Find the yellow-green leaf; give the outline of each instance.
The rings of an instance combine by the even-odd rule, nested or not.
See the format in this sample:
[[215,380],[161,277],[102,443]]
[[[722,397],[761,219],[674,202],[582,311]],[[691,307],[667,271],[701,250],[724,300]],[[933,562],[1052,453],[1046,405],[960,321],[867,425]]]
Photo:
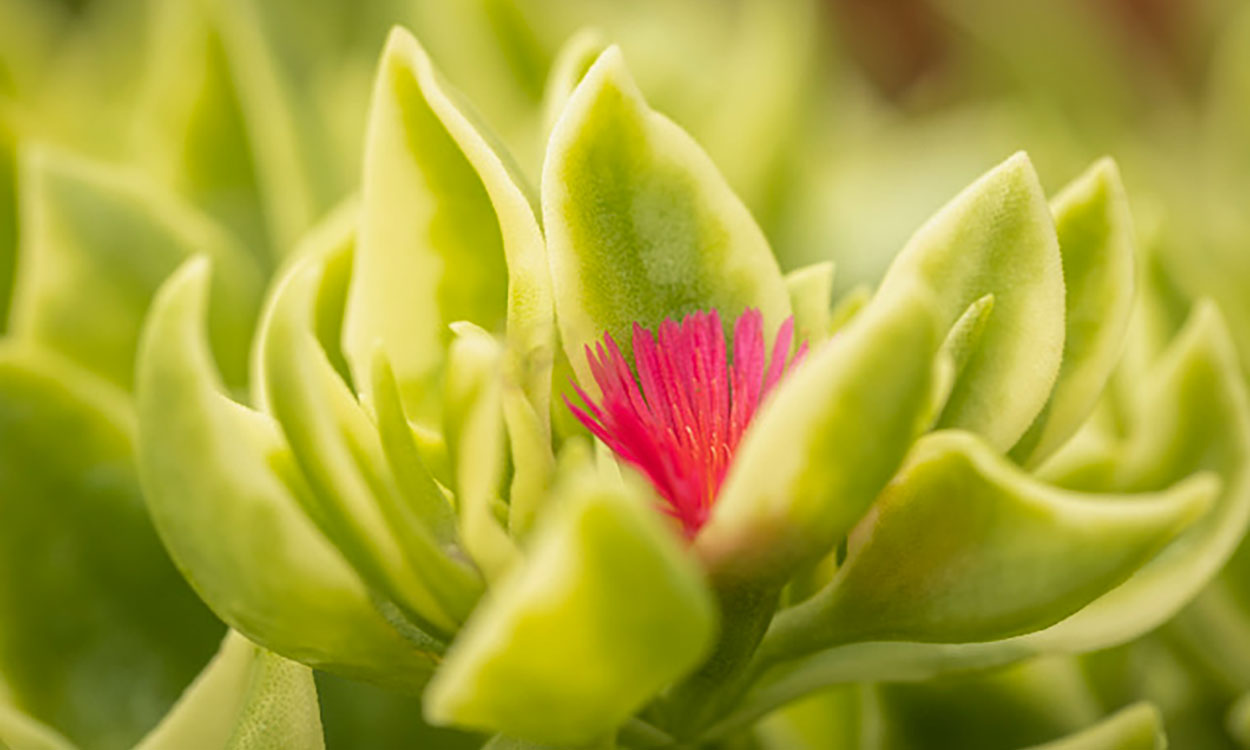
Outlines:
[[317,696],[312,670],[264,650],[233,631],[227,635],[217,655],[188,689],[167,717],[137,746],[138,750],[324,750]]
[[877,296],[890,296],[916,282],[929,286],[937,299],[942,322],[952,326],[973,302],[991,293],[995,306],[960,377],[954,384],[939,421],[939,426],[966,429],[983,434],[996,449],[1007,450],[1020,438],[1045,404],[1059,370],[1064,342],[1064,285],[1061,258],[1053,221],[1038,179],[1026,155],[1017,154],[973,183],[920,228],[890,266]]
[[1121,351],[1133,307],[1134,291],[1134,237],[1128,202],[1114,162],[1104,158],[1060,192],[1052,201],[1063,262],[1066,313],[1063,361],[1049,401],[1024,437],[1012,450],[1012,456],[1026,466],[1036,466],[1063,444],[1090,414],[1109,377]]
[[428,401],[430,378],[442,364],[452,322],[465,319],[493,332],[507,331],[510,349],[523,363],[525,390],[540,414],[546,416],[554,342],[550,281],[534,202],[512,161],[487,131],[470,118],[413,37],[397,28],[389,38],[376,79],[365,147],[361,223],[344,333],[344,348],[359,383],[366,383],[376,347],[382,346],[394,369],[407,408],[414,416],[427,417],[436,407]]
[[148,507],[163,541],[194,588],[223,620],[267,648],[318,667],[411,690],[423,684],[433,667],[432,643],[409,643],[375,609],[375,596],[303,512],[295,493],[308,491],[276,422],[233,401],[224,392],[206,344],[203,328],[209,281],[207,262],[190,261],[161,289],[146,327],[138,361],[138,407],[140,427],[140,462]]
[[1052,625],[1119,584],[1209,508],[1219,486],[1211,476],[1199,476],[1157,495],[1130,498],[1078,494],[1036,482],[969,432],[937,432],[921,440],[851,537],[846,558],[830,585],[812,598],[777,617],[767,643],[792,655],[850,641],[893,640],[948,642],[992,641]]
[[763,234],[702,149],[678,126],[649,108],[630,76],[618,48],[611,47],[601,55],[577,86],[553,130],[543,169],[542,202],[559,327],[565,350],[583,387],[593,387],[582,347],[610,332],[628,357],[631,352],[631,327],[635,322],[653,328],[666,318],[678,319],[697,310],[718,309],[728,327],[749,306],[763,311],[767,332],[774,332],[791,310],[785,284]]
[[220,228],[133,173],[41,147],[25,152],[21,164],[21,243],[11,323],[13,336],[40,342],[127,389],[132,385],[134,354],[144,315],[157,288],[184,259],[201,252],[212,257],[217,267],[211,333],[214,350],[229,383],[240,384],[245,378],[247,350],[263,283],[259,269]]
[[536,532],[526,560],[494,587],[456,640],[425,696],[425,713],[430,721],[504,733],[528,741],[577,746],[601,740],[666,686],[692,669],[708,651],[714,629],[712,600],[695,563],[642,494],[587,479],[575,483]]

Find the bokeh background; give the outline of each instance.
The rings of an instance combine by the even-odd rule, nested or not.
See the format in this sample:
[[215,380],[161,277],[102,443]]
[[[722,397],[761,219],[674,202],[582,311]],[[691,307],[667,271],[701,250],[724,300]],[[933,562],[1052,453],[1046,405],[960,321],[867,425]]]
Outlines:
[[[0,333],[21,337],[21,269],[49,244],[104,245],[105,257],[125,266],[131,249],[124,229],[99,227],[94,203],[59,201],[77,235],[48,237],[43,211],[48,158],[64,155],[103,184],[134,184],[203,213],[271,274],[306,230],[353,194],[373,69],[390,26],[409,26],[536,182],[550,112],[547,77],[558,56],[600,39],[619,43],[649,100],[702,142],[763,226],[785,270],[830,258],[837,263],[835,297],[872,285],[915,228],[959,189],[1013,152],[1026,149],[1052,192],[1103,154],[1118,160],[1131,198],[1148,282],[1181,300],[1210,295],[1220,303],[1250,363],[1250,3],[1230,0],[351,0],[0,0]],[[1250,670],[1233,669],[1239,629],[1197,652],[1183,626],[1081,663],[1047,662],[943,685],[824,696],[795,710],[802,721],[832,723],[849,748],[867,741],[866,714],[875,717],[878,747],[1006,747],[1047,739],[1093,721],[1093,705],[1109,710],[1144,695],[1164,706],[1175,748],[1238,747],[1237,730],[1225,719],[1231,703],[1250,688]],[[111,584],[66,576],[30,585],[0,582],[0,674],[34,674],[50,687],[38,699],[46,718],[86,747],[123,747],[159,716],[212,652],[222,628],[168,574],[153,574],[143,615],[173,611],[161,627],[143,631],[113,609]],[[92,549],[99,536],[145,534],[141,505],[79,525],[33,506],[33,498],[77,489],[45,485],[24,496],[25,521],[0,532],[0,579],[18,578],[54,554],[108,561],[117,579],[167,564],[158,548]],[[320,681],[330,747],[476,747],[480,738],[422,728],[415,703],[341,680]],[[0,511],[15,515],[16,451],[0,461]],[[103,377],[126,392],[130,384],[123,375]],[[141,669],[124,654],[146,655]],[[107,356],[127,363],[125,349]]]

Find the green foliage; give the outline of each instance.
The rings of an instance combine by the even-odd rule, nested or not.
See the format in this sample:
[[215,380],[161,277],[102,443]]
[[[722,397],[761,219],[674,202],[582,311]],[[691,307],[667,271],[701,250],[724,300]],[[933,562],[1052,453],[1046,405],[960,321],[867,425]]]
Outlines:
[[[924,211],[972,173],[913,160],[906,135],[845,87],[846,117],[832,119],[812,93],[815,4],[750,0],[715,10],[694,3],[644,3],[661,25],[605,2],[499,0],[401,6],[218,0],[157,4],[98,0],[100,17],[76,38],[60,14],[14,1],[0,9],[0,584],[0,747],[324,748],[314,669],[321,671],[330,744],[425,742],[493,748],[811,747],[1114,750],[1160,749],[1164,723],[1184,737],[1246,738],[1250,651],[1224,647],[1250,634],[1250,402],[1235,341],[1245,339],[1236,214],[1161,229],[1134,217],[1116,163],[1102,158],[1049,199],[1030,157],[1020,153],[986,171],[902,241]],[[610,334],[632,364],[632,330],[716,309],[727,332],[754,307],[770,343],[789,315],[809,351],[760,406],[722,476],[704,477],[716,494],[706,524],[682,537],[650,485],[567,418],[568,379],[601,396],[584,350]],[[1021,15],[962,0],[942,11],[989,48],[1028,60],[1036,44],[1006,45]],[[1067,69],[1089,70],[1090,85],[1052,101],[1103,134],[1115,128],[1091,113],[1118,73],[1085,38]],[[1216,63],[1225,80],[1211,132],[1232,143],[1245,114],[1239,47]],[[1177,669],[1141,690],[1129,689],[1107,648]],[[1186,263],[1169,244],[1186,234],[1223,237],[1219,261]],[[889,256],[833,265],[830,236],[889,246]],[[1223,724],[1201,735],[1176,707],[1196,695]],[[75,37],[83,57],[60,73],[38,70]],[[878,194],[849,190],[858,169],[872,171]],[[207,658],[222,628],[191,592],[231,629],[216,658]],[[416,24],[429,51],[402,27],[383,32],[393,17]],[[1236,185],[1237,170],[1211,169],[1212,185]],[[948,129],[951,153],[982,153]],[[1060,16],[1041,8],[1023,15],[1045,28]],[[92,44],[115,52],[91,72]],[[122,54],[140,25],[153,37]],[[830,141],[864,133],[863,150]],[[588,15],[602,27],[566,36]],[[1034,79],[1027,63],[1004,78]]]

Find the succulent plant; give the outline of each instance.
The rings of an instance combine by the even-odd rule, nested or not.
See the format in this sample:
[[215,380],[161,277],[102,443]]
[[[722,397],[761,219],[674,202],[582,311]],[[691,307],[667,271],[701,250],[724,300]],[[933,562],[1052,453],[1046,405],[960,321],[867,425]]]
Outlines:
[[[1028,157],[1017,153],[975,181],[918,228],[875,285],[837,295],[832,262],[781,272],[795,260],[832,254],[786,223],[807,211],[789,143],[751,141],[792,131],[801,82],[777,87],[759,113],[736,91],[705,113],[680,84],[662,96],[694,135],[651,107],[607,33],[582,32],[551,56],[505,3],[483,5],[508,60],[483,63],[469,84],[489,118],[452,86],[409,31],[390,32],[365,115],[334,87],[335,72],[277,33],[289,8],[221,0],[164,8],[156,56],[172,62],[116,108],[140,107],[140,170],[111,163],[118,144],[66,127],[58,145],[32,143],[44,115],[0,106],[0,232],[0,273],[18,257],[0,356],[0,543],[9,574],[0,577],[0,744],[17,748],[323,748],[316,670],[401,697],[430,724],[468,732],[431,735],[431,747],[558,748],[1040,747],[1075,750],[1162,747],[1168,695],[1245,692],[1248,669],[1236,644],[1244,628],[1250,408],[1234,342],[1215,303],[1177,291],[1155,246],[1139,247],[1117,165],[1103,158],[1048,198]],[[730,55],[742,69],[791,70],[803,56],[805,4],[746,3],[761,45]],[[1186,692],[1146,684],[1180,647],[1208,672]],[[343,62],[343,89],[364,71],[349,33],[317,42]],[[415,14],[428,28],[465,28],[465,7]],[[1246,699],[1219,714],[1232,738],[1250,735]],[[393,11],[381,3],[359,22],[371,28]],[[554,2],[546,35],[568,23]],[[363,120],[364,152],[344,136]]]
[[[542,745],[644,747],[723,740],[788,701],[828,685],[921,678],[1118,645],[1164,622],[1208,582],[1232,553],[1246,524],[1246,399],[1230,340],[1215,307],[1200,304],[1172,341],[1151,335],[1151,295],[1135,300],[1133,229],[1116,168],[1103,160],[1048,202],[1026,157],[1017,154],[963,191],[912,237],[872,297],[830,310],[831,266],[782,275],[761,232],[695,141],[644,102],[615,47],[601,53],[570,90],[550,136],[537,195],[409,34],[394,31],[383,55],[370,110],[360,199],[315,231],[272,286],[251,357],[251,398],[234,399],[216,374],[205,322],[217,267],[202,258],[186,263],[162,288],[147,319],[137,366],[140,465],[149,508],[162,539],[196,591],[230,627],[287,659],[421,694],[426,719]],[[582,391],[576,415],[600,437],[597,448],[563,413],[572,388]],[[810,350],[783,370],[796,339]]]

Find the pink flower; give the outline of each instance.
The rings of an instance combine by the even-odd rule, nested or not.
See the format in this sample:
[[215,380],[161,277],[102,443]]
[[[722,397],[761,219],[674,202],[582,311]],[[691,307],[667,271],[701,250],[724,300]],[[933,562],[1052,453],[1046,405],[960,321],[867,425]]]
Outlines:
[[716,311],[691,313],[680,324],[667,318],[658,327],[658,337],[636,322],[633,327],[633,347],[637,378],[609,333],[585,352],[594,378],[602,394],[599,404],[573,383],[586,408],[565,402],[579,420],[622,459],[644,473],[667,504],[661,509],[679,521],[687,537],[693,537],[707,519],[738,444],[764,398],[807,351],[805,342],[787,363],[794,332],[792,317],[783,322],[769,358],[764,338],[762,314],[755,308],[743,312],[735,324],[731,362],[720,317]]

